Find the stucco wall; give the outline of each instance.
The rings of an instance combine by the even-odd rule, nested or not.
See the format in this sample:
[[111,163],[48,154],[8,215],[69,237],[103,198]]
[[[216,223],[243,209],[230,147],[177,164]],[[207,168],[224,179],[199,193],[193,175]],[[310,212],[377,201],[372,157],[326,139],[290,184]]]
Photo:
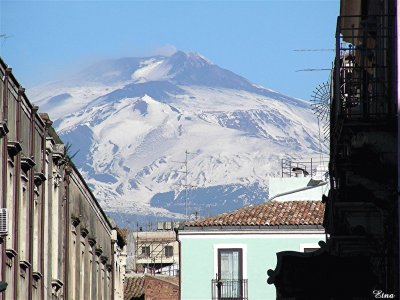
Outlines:
[[248,279],[248,299],[255,300],[276,299],[275,287],[267,284],[267,273],[268,269],[275,269],[276,265],[276,253],[280,251],[285,251],[289,250],[300,251],[302,244],[315,245],[321,240],[326,240],[324,235],[320,230],[318,233],[310,234],[236,234],[222,235],[221,232],[218,234],[202,235],[188,235],[179,233],[179,238],[181,242],[181,300],[207,300],[211,299],[211,280],[215,278],[217,270],[216,248],[222,247],[243,248],[243,279]]

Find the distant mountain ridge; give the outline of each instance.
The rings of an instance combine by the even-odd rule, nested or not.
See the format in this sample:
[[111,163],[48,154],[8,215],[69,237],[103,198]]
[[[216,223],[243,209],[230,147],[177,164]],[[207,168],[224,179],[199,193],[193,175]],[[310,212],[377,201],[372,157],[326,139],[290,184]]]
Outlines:
[[196,211],[202,214],[213,214],[252,203],[264,201],[268,195],[268,176],[278,176],[280,158],[309,157],[319,152],[317,123],[308,103],[253,84],[244,78],[220,67],[197,53],[186,53],[179,51],[170,56],[157,56],[141,58],[125,58],[100,62],[80,72],[66,81],[52,83],[29,90],[35,103],[55,120],[55,126],[63,139],[72,143],[74,150],[80,150],[74,161],[107,211],[160,215],[178,217],[184,212],[184,200],[182,188],[186,181],[182,163],[186,149],[191,153],[188,158],[188,181],[192,187],[189,192],[190,211]]

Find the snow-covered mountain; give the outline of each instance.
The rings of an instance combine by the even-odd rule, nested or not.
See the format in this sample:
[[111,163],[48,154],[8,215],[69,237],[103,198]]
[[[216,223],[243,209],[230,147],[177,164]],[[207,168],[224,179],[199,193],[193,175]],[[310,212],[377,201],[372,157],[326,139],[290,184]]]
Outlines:
[[[55,126],[64,141],[69,141],[79,152],[74,160],[106,210],[117,212],[178,216],[184,212],[184,184],[192,186],[188,192],[189,212],[197,211],[204,215],[218,212],[265,200],[268,194],[268,177],[280,175],[280,158],[292,158],[311,157],[319,151],[317,123],[308,103],[253,84],[246,79],[216,65],[197,53],[178,52],[169,57],[125,58],[100,62],[82,71],[68,80],[51,83],[31,89],[29,93],[34,102],[55,121]],[[187,183],[184,162],[186,149],[188,153]]]

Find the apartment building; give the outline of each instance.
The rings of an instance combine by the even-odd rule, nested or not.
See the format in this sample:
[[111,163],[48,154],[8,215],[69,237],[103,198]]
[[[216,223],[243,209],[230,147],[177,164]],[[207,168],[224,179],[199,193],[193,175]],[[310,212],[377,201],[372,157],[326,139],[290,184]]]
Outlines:
[[0,299],[95,299],[110,300],[123,299],[123,283],[125,271],[126,248],[124,239],[105,214],[83,178],[69,158],[66,147],[51,126],[52,122],[47,114],[38,114],[38,108],[31,103],[9,67],[0,58],[0,173],[0,206],[0,252],[0,280],[8,285],[0,294]]
[[268,271],[268,283],[276,285],[277,299],[354,299],[399,298],[399,291],[399,169],[399,88],[398,83],[399,73],[398,62],[399,54],[398,35],[399,23],[398,6],[400,1],[380,1],[340,0],[340,12],[336,26],[336,52],[332,73],[330,107],[330,161],[329,166],[330,188],[329,195],[322,198],[326,205],[324,224],[328,238],[321,250],[311,255],[285,251],[278,253],[277,269]]

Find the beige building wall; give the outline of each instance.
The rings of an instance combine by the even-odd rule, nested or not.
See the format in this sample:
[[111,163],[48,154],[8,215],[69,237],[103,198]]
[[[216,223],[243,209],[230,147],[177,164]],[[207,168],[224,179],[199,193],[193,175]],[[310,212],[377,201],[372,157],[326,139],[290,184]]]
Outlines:
[[38,114],[38,108],[31,104],[7,65],[0,58],[0,186],[0,208],[6,208],[8,212],[8,233],[0,233],[0,248],[1,280],[8,283],[6,290],[0,293],[0,299],[19,299],[23,300],[50,299],[67,299],[72,300],[101,299],[108,300],[123,299],[123,283],[125,271],[124,254],[126,250],[124,241],[119,238],[115,226],[111,224],[82,177],[65,154],[65,147],[51,126],[51,122],[47,114]]

